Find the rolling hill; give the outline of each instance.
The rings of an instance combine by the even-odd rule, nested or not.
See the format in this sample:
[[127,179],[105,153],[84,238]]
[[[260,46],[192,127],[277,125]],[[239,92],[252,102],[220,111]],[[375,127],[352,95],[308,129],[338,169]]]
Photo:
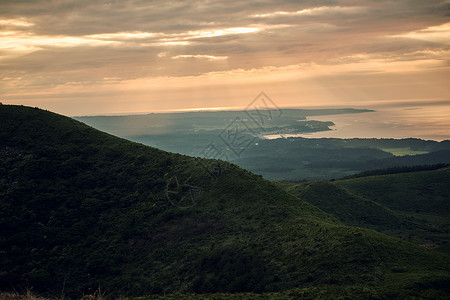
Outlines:
[[[369,171],[364,177],[332,181],[314,181],[296,184],[292,183],[283,183],[284,188],[291,193],[331,214],[348,225],[364,227],[372,229],[416,243],[434,247],[438,250],[450,253],[450,167],[441,167],[441,169],[410,172],[407,167],[404,173],[382,175],[383,170],[374,173],[381,174],[369,176]],[[399,171],[403,168],[386,169],[385,172]]]
[[[190,293],[252,293],[260,295],[282,295],[292,294],[359,296],[370,295],[383,298],[418,296],[446,297],[450,280],[449,256],[368,229],[350,227],[324,211],[290,194],[263,178],[226,162],[196,158],[166,152],[106,134],[70,118],[34,108],[4,105],[0,109],[0,239],[1,243],[0,290],[8,291],[27,287],[53,297],[63,294],[76,298],[100,287],[112,296],[135,296],[153,294]],[[388,210],[380,208],[381,212],[388,214]]]

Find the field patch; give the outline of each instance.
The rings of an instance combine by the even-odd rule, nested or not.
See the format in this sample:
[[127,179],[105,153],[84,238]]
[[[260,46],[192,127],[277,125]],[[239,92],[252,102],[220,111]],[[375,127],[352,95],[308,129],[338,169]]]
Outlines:
[[419,155],[422,154],[428,154],[429,152],[430,151],[420,150],[413,150],[408,147],[404,147],[402,148],[380,148],[380,150],[391,153],[396,156]]

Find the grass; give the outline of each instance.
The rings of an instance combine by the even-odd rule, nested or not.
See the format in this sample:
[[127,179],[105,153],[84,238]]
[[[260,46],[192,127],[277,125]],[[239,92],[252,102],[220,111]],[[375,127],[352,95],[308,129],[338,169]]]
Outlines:
[[449,227],[450,208],[448,200],[450,196],[450,168],[444,167],[440,169],[384,175],[375,175],[335,181],[314,181],[296,184],[285,182],[278,183],[279,186],[306,201],[320,208],[348,225],[365,227],[421,245],[436,246],[436,250],[448,253],[448,244],[450,244]]
[[[80,298],[74,298],[71,300],[103,300],[107,299],[132,300],[211,300],[242,299],[269,299],[273,300],[322,299],[389,299],[448,299],[448,293],[444,291],[437,291],[434,289],[426,289],[418,293],[413,287],[399,291],[397,287],[393,286],[387,286],[382,288],[368,284],[362,284],[360,285],[348,285],[344,286],[338,285],[322,285],[318,286],[293,289],[281,292],[253,293],[249,292],[243,293],[213,293],[201,294],[191,293],[155,294],[136,297],[116,297],[105,295],[100,296],[96,295],[85,295]],[[68,300],[68,298],[61,297],[57,298],[46,298],[38,296],[29,291],[25,293],[0,293],[0,299],[5,300]],[[390,278],[393,280],[398,280],[398,278]]]
[[[63,293],[58,297],[51,297],[53,298],[43,297],[38,295],[29,289],[25,290],[27,291],[21,293],[17,292],[0,292],[0,299],[3,300],[71,300],[68,298]],[[106,293],[99,288],[90,294],[86,294],[77,299],[81,300],[105,300],[110,298],[104,294]]]
[[428,154],[429,152],[430,151],[418,150],[413,150],[408,147],[403,147],[405,148],[381,148],[381,150],[387,152],[391,153],[396,156],[419,155],[422,154]]
[[37,296],[30,291],[28,291],[22,294],[15,292],[0,292],[0,299],[5,300],[50,300],[47,298],[45,298]]

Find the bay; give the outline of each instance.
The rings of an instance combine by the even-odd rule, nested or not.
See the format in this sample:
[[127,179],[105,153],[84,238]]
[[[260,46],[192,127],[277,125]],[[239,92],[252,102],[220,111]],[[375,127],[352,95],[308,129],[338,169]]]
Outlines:
[[332,115],[308,117],[308,120],[328,121],[332,121],[335,125],[330,128],[333,130],[320,132],[297,134],[285,134],[265,135],[265,139],[273,139],[287,137],[326,138],[416,138],[434,141],[450,140],[450,102],[440,102],[438,103],[416,105],[387,106],[373,107],[375,111],[371,112],[352,114]]

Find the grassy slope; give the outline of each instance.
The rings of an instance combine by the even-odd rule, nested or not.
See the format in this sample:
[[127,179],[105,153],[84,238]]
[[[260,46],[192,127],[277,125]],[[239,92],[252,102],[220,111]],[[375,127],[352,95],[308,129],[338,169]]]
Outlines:
[[420,244],[435,244],[442,252],[449,252],[450,238],[449,234],[450,204],[450,167],[430,171],[410,172],[401,174],[381,175],[327,182],[310,182],[298,184],[292,184],[284,183],[284,188],[308,202],[335,216],[346,224],[370,228]]
[[[100,286],[109,293],[124,295],[183,292],[274,292],[325,285],[382,287],[399,293],[423,293],[449,280],[449,261],[445,256],[369,230],[346,227],[334,218],[313,206],[296,198],[257,176],[228,163],[198,159],[169,153],[114,137],[91,128],[74,120],[51,113],[26,107],[0,106],[0,234],[2,257],[0,268],[0,289],[7,290],[24,286],[58,296],[63,289],[66,294],[77,296]],[[175,178],[186,186],[176,189],[173,185]]]
[[290,188],[289,191],[301,198],[325,211],[336,216],[344,223],[353,226],[367,227],[372,229],[391,228],[400,225],[401,221],[399,217],[388,208],[373,201],[366,197],[353,193],[349,190],[340,186],[335,183],[329,182],[314,181],[298,184]]
[[336,182],[338,186],[347,188],[352,190],[392,209],[413,212],[417,211],[422,212],[442,214],[450,217],[450,168],[444,168],[439,170],[388,175],[376,176],[365,178],[360,178],[349,180],[344,180]]

